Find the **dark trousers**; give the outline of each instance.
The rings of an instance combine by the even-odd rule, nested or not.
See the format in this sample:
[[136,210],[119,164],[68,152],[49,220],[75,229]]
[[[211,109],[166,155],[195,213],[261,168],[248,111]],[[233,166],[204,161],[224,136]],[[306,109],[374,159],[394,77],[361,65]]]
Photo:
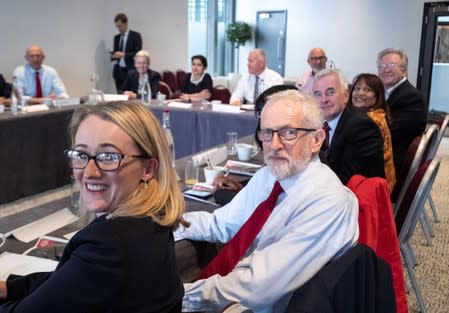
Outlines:
[[120,89],[123,83],[126,79],[128,74],[128,68],[124,67],[121,67],[117,64],[115,64],[113,70],[113,77],[115,81],[115,82],[117,93],[121,93],[122,92]]

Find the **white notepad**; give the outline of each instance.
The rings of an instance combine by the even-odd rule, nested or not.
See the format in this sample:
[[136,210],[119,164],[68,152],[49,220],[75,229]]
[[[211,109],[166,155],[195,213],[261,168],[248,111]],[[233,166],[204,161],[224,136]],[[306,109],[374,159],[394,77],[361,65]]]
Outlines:
[[4,235],[8,236],[12,235],[18,240],[27,243],[31,241],[74,222],[78,220],[78,217],[73,214],[67,207],[63,209],[38,220],[18,228]]

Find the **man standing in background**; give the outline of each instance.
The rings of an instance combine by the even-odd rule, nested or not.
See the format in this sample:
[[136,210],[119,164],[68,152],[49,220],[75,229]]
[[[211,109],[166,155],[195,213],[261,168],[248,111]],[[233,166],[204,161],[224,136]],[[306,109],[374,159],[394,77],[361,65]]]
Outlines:
[[127,77],[128,70],[134,69],[134,57],[136,53],[142,49],[142,39],[140,33],[128,29],[128,19],[125,13],[118,13],[114,19],[115,25],[119,32],[120,33],[114,36],[114,47],[111,53],[111,61],[115,62],[113,73],[113,77],[115,81],[116,89],[118,91],[122,83]]

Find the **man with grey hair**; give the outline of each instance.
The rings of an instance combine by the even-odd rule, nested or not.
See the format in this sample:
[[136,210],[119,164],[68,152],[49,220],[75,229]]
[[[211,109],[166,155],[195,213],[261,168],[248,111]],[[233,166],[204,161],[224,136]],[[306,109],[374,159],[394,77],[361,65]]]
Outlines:
[[312,95],[313,79],[316,73],[326,68],[327,61],[327,57],[324,49],[320,48],[314,48],[309,51],[307,62],[311,69],[308,71],[300,75],[296,83],[298,89],[303,91],[311,95]]
[[414,87],[407,79],[408,63],[408,58],[405,52],[401,49],[386,48],[378,53],[377,60],[377,64],[378,74],[384,84],[386,97],[391,119],[390,126],[390,130],[392,139],[393,153],[395,168],[396,173],[400,173],[401,167],[409,146],[415,137],[421,134],[425,130],[428,110],[427,103],[422,92]]
[[259,170],[229,204],[212,212],[189,212],[183,217],[192,224],[187,228],[182,227],[175,232],[175,237],[188,239],[227,243],[216,257],[205,269],[198,280],[184,285],[183,311],[209,311],[218,312],[232,302],[237,302],[256,312],[284,312],[292,293],[314,275],[324,265],[350,248],[358,240],[358,206],[355,197],[329,168],[320,162],[318,155],[325,135],[321,127],[324,119],[316,100],[300,91],[288,90],[272,95],[261,112],[261,127],[257,134],[263,145],[264,158],[267,165]]
[[313,91],[313,95],[319,102],[324,115],[325,121],[323,127],[327,133],[326,140],[322,148],[321,158],[339,177],[343,184],[347,184],[350,178],[355,174],[360,174],[366,177],[381,177],[385,179],[383,149],[383,139],[378,127],[361,109],[347,105],[349,99],[347,82],[339,70],[332,69],[326,69],[317,73],[314,78]]
[[39,46],[32,44],[26,50],[25,57],[27,64],[17,67],[13,73],[13,78],[14,84],[23,98],[29,104],[37,104],[42,103],[42,98],[49,98],[53,99],[60,98],[69,98],[65,86],[56,70],[52,67],[43,64],[45,57],[43,49]]
[[280,85],[284,83],[283,78],[276,72],[270,69],[266,65],[266,57],[265,52],[261,49],[255,49],[249,52],[247,65],[248,69],[248,74],[244,74],[240,79],[236,88],[233,92],[230,99],[230,104],[238,106],[245,103],[254,103],[258,96],[264,91],[270,87],[276,85]]

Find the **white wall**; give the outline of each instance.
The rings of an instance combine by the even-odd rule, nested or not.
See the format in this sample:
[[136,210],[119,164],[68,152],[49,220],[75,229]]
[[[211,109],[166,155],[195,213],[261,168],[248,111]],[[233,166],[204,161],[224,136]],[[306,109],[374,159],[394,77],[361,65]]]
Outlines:
[[[299,0],[295,1],[283,0],[237,0],[236,19],[248,22],[254,27],[256,22],[256,11],[269,10],[287,10],[287,40],[285,74],[286,78],[295,78],[302,72],[308,70],[308,66],[306,62],[308,52],[313,47],[323,47],[328,55],[343,72],[349,81],[360,72],[377,72],[375,62],[377,53],[384,48],[388,47],[403,48],[409,56],[409,79],[415,84],[417,75],[423,10],[425,0]],[[246,72],[246,58],[249,50],[255,46],[254,38],[240,50],[240,72]]]
[[152,59],[151,67],[156,70],[185,68],[187,57],[187,1],[171,0],[117,0],[113,1],[103,0],[17,0],[11,1],[1,0],[0,19],[3,28],[0,42],[1,46],[0,71],[9,82],[12,72],[16,66],[24,63],[25,48],[34,42],[42,47],[46,55],[45,63],[56,68],[63,80],[70,94],[76,96],[87,95],[90,75],[94,71],[100,75],[100,87],[107,92],[115,92],[112,76],[112,67],[108,52],[113,46],[113,37],[117,32],[113,20],[116,13],[123,12],[127,14],[130,28],[139,31],[143,38],[143,48],[149,50]]
[[[112,38],[116,31],[113,21],[114,14],[123,11],[128,15],[130,28],[141,32],[145,48],[152,54],[152,68],[157,70],[187,68],[188,53],[187,0],[75,0],[17,0],[11,1],[1,0],[0,19],[3,26],[0,41],[1,45],[0,70],[10,81],[13,69],[24,62],[23,55],[27,46],[32,43],[41,44],[47,56],[46,63],[57,68],[71,94],[77,96],[86,94],[89,86],[89,75],[94,71],[100,74],[100,87],[107,92],[113,92],[112,68],[107,52],[112,46]],[[237,0],[236,18],[255,25],[256,10],[288,10],[286,65],[286,78],[295,78],[309,67],[305,61],[310,47],[321,46],[326,50],[328,55],[349,79],[361,72],[376,72],[375,62],[376,54],[385,47],[404,48],[409,56],[409,77],[413,84],[416,80],[421,34],[422,11],[425,0]],[[240,49],[240,71],[245,73],[247,52],[255,46],[254,39]]]

